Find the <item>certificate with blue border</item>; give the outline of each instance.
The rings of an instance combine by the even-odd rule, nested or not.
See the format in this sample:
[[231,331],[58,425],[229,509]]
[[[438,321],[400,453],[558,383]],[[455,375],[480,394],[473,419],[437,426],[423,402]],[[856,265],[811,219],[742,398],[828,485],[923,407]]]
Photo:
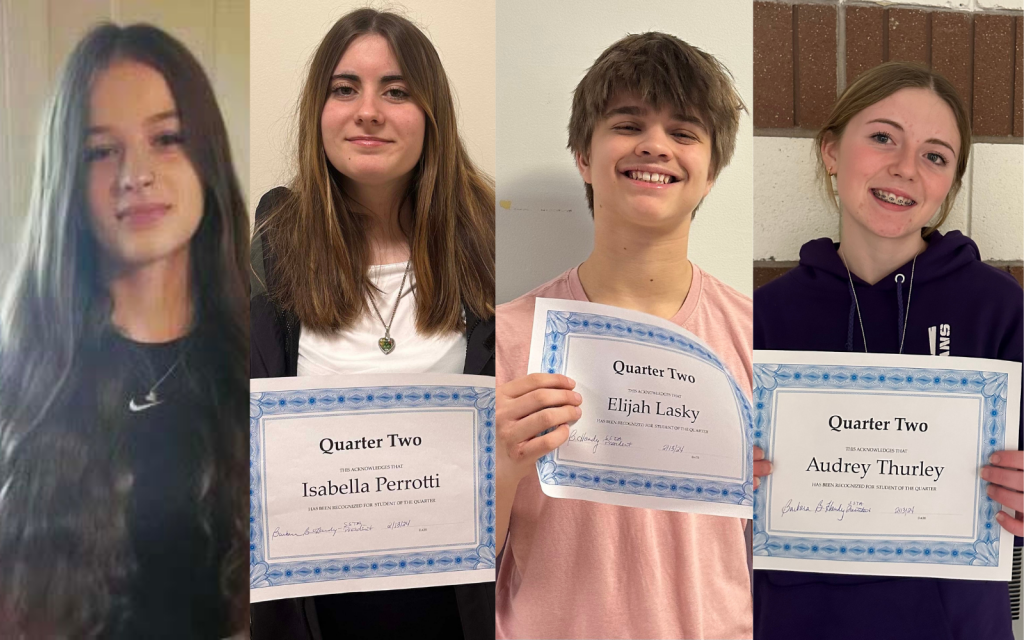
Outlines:
[[878,354],[754,351],[754,438],[774,467],[755,493],[753,532],[753,568],[845,574],[906,576],[1009,581],[1011,572],[1013,537],[995,520],[1001,505],[989,498],[979,472],[994,451],[1018,449],[1021,367],[1020,363],[971,358]]
[[569,441],[537,461],[541,490],[550,497],[588,500],[607,504],[750,518],[753,504],[751,448],[752,426],[749,400],[718,355],[696,336],[677,325],[651,315],[594,303],[537,298],[528,371],[563,374],[576,381],[575,390],[583,396],[581,418],[570,426]]
[[250,399],[250,601],[357,591],[371,591],[490,581],[494,580],[494,378],[461,375],[378,375],[252,379]]

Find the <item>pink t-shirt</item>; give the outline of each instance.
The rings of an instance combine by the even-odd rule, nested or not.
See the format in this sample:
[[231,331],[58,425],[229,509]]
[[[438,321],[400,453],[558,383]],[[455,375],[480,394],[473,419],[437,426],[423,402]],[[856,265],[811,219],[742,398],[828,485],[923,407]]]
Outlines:
[[[752,606],[744,529],[746,521],[742,519],[605,505],[586,501],[549,498],[542,493],[535,473],[522,480],[514,497],[509,533],[496,585],[496,638],[570,638],[747,639],[752,638]],[[692,285],[684,303],[671,321],[696,334],[715,350],[749,398],[752,380],[752,301],[693,265]],[[538,297],[588,301],[575,268],[519,298],[497,308],[496,381],[498,385],[526,375],[535,302]]]

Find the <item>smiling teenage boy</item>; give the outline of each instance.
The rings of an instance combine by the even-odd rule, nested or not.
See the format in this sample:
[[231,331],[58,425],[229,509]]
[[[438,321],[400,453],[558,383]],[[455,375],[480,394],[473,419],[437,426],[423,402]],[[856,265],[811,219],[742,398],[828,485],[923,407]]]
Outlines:
[[587,410],[565,376],[526,373],[535,300],[540,297],[591,301],[640,311],[666,318],[699,336],[717,352],[748,396],[751,388],[752,301],[701,270],[687,259],[688,236],[695,211],[733,155],[742,103],[728,72],[714,57],[668,34],[648,33],[619,40],[599,57],[575,90],[569,129],[569,147],[574,153],[594,218],[594,250],[585,262],[497,310],[497,475],[499,567],[496,600],[498,638],[751,638],[752,610],[743,519],[613,506],[584,501],[548,498],[541,491],[535,470],[536,459],[567,441],[569,424]]

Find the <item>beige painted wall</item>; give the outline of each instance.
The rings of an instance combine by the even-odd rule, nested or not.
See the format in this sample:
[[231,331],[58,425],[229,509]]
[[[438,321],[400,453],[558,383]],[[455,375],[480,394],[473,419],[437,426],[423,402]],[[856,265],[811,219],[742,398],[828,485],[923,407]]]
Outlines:
[[274,187],[288,182],[294,173],[295,111],[308,63],[320,41],[337,19],[351,10],[365,6],[394,11],[410,19],[424,31],[437,49],[454,91],[459,114],[459,131],[473,159],[484,172],[493,176],[495,169],[495,4],[493,0],[406,0],[402,3],[360,2],[329,0],[305,0],[301,3],[272,0],[253,0],[251,16],[252,33],[251,80],[252,85],[251,114],[252,165],[250,199],[253,210],[262,194]]
[[0,0],[0,286],[4,281],[13,260],[13,244],[19,237],[32,178],[37,132],[42,111],[64,60],[82,36],[96,23],[106,20],[121,24],[148,22],[164,29],[182,41],[200,61],[212,81],[228,128],[236,171],[242,184],[243,194],[248,194],[249,161],[249,0]]

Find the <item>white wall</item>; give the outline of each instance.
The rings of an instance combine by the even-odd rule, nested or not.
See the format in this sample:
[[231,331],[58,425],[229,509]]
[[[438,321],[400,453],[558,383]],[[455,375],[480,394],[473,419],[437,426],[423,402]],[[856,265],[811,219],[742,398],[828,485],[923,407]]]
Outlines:
[[288,183],[294,172],[293,161],[296,125],[294,116],[309,62],[317,46],[333,24],[347,12],[365,6],[394,11],[410,19],[424,31],[437,49],[454,91],[459,113],[459,131],[473,159],[484,172],[494,176],[495,120],[495,10],[493,1],[431,0],[405,0],[402,4],[327,0],[304,0],[300,2],[284,2],[277,0],[253,0],[251,18],[253,47],[251,54],[252,69],[251,130],[252,154],[251,195],[252,213],[262,194],[274,187]]
[[122,25],[137,22],[148,22],[160,27],[182,41],[198,59],[210,77],[228,128],[236,172],[242,182],[243,194],[248,192],[249,0],[44,0],[0,0],[0,287],[8,273],[14,258],[13,244],[19,236],[29,199],[38,130],[42,112],[64,60],[83,35],[99,21],[112,21]]
[[[498,9],[498,69],[497,274],[497,303],[512,299],[583,261],[592,249],[592,223],[581,180],[566,144],[573,89],[602,51],[626,34],[653,31],[668,32],[715,55],[731,70],[745,104],[752,109],[752,3],[748,0],[719,0],[713,3],[696,0],[653,0],[641,3],[526,0],[500,1]],[[753,155],[751,116],[744,114],[741,121],[735,156],[698,212],[690,234],[690,259],[727,284],[749,295],[752,287],[752,183]]]

